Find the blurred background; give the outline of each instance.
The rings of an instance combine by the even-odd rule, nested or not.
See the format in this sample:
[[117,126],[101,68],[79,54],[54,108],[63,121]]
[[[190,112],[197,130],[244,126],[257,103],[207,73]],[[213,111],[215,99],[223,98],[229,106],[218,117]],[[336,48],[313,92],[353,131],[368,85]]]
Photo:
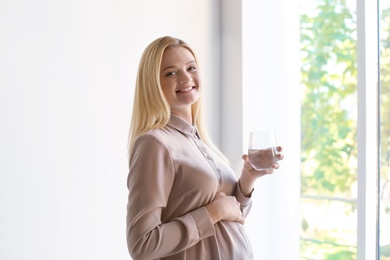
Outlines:
[[242,166],[241,155],[247,151],[250,130],[275,129],[279,145],[284,147],[285,158],[274,175],[264,177],[257,182],[253,196],[253,209],[245,224],[254,251],[255,259],[389,259],[390,255],[390,158],[390,118],[389,41],[390,15],[388,0],[373,1],[325,0],[212,0],[146,0],[142,1],[104,0],[52,1],[0,0],[0,260],[130,259],[126,245],[125,223],[127,196],[126,180],[128,172],[127,141],[138,62],[145,47],[156,38],[167,35],[183,39],[194,49],[199,59],[203,85],[207,126],[214,141],[229,158],[238,177]]

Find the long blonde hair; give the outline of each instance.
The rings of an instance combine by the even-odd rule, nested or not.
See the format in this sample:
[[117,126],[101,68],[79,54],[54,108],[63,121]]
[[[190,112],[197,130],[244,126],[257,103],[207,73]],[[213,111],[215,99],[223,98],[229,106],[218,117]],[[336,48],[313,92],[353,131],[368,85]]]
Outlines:
[[[150,130],[166,126],[169,120],[171,113],[170,107],[163,93],[160,82],[160,69],[163,55],[165,50],[169,47],[183,47],[188,49],[194,57],[197,64],[198,62],[194,52],[187,43],[179,39],[169,36],[165,36],[155,40],[147,46],[141,57],[140,63],[138,69],[131,122],[129,135],[128,148],[129,159],[135,141],[137,137]],[[202,109],[202,93],[199,98],[192,106],[192,117],[194,125],[197,128],[200,138],[223,159],[227,162],[226,158],[212,142],[207,133],[203,122]]]

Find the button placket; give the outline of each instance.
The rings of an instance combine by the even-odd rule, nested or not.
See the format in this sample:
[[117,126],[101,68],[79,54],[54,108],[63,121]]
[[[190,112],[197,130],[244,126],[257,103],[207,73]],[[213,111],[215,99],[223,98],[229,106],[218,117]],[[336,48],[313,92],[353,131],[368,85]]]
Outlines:
[[223,183],[223,179],[221,174],[221,170],[216,166],[214,158],[209,154],[206,145],[195,135],[194,134],[193,139],[194,141],[199,150],[203,155],[209,163],[210,165],[213,169],[215,173],[218,180],[219,187],[221,187]]

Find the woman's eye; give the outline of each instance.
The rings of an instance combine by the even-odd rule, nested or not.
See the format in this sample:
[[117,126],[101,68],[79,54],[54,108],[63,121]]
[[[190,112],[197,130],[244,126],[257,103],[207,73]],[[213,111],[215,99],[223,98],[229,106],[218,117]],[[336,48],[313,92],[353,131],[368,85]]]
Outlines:
[[165,75],[167,76],[171,76],[176,75],[176,72],[169,72]]
[[196,67],[191,67],[187,70],[193,71],[196,70]]

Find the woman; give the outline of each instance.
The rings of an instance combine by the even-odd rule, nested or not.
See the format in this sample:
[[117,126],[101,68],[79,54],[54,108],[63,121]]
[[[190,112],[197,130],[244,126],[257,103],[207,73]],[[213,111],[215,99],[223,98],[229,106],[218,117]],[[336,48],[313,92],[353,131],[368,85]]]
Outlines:
[[[274,171],[255,171],[248,161],[247,155],[243,155],[244,166],[239,180],[226,162],[225,158],[212,143],[206,133],[201,112],[201,96],[202,88],[195,54],[185,42],[171,37],[162,37],[152,42],[143,53],[138,72],[129,140],[129,164],[128,187],[129,191],[127,213],[127,239],[129,251],[134,260],[143,259],[187,259],[202,260],[253,259],[251,247],[243,227],[244,220],[251,207],[251,195],[256,178]],[[277,163],[272,166],[277,170]],[[283,159],[281,154],[278,159]]]

